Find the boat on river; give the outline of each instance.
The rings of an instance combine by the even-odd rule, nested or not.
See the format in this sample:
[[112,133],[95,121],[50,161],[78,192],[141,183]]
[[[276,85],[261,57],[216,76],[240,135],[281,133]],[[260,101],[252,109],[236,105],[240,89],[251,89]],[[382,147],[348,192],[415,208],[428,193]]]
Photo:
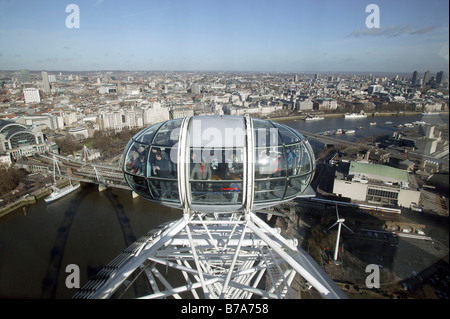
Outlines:
[[423,116],[434,115],[439,115],[439,113],[433,112],[424,112],[420,114]]
[[69,180],[69,185],[66,186],[62,188],[57,187],[56,178],[56,171],[58,170],[59,174],[61,174],[58,163],[55,156],[53,156],[53,171],[54,183],[51,187],[52,189],[52,193],[48,196],[44,198],[45,203],[49,203],[55,201],[67,195],[80,188],[81,184],[79,183],[75,185],[74,184],[73,185],[71,180]]
[[309,115],[303,120],[308,121],[312,121],[323,120],[324,118],[325,117],[321,117],[316,115],[314,116]]
[[345,119],[354,119],[367,118],[367,115],[365,114],[360,114],[353,113],[349,114],[345,114]]
[[59,188],[54,185],[52,187],[52,193],[43,200],[47,203],[48,203],[52,202],[65,196],[71,193],[79,188],[81,184],[72,185],[71,181],[69,185],[62,188]]

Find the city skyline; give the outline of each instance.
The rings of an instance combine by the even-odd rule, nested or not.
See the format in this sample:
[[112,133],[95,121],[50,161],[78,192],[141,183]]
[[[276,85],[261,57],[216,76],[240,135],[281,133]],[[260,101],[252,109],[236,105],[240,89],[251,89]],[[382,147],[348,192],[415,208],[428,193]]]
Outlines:
[[[161,70],[180,71],[318,72],[395,72],[412,74],[416,69],[421,74],[428,70],[432,73],[443,71],[448,74],[448,1],[383,1],[369,2],[343,1],[336,2],[328,1],[281,1],[277,2],[261,1],[229,1],[225,3],[200,1],[128,1],[124,3],[112,0],[82,1],[73,1],[80,9],[80,28],[70,28],[66,27],[66,19],[70,14],[65,11],[70,2],[46,1],[45,5],[19,1],[0,1],[0,70],[88,71],[95,70],[157,71]],[[365,24],[370,12],[366,12],[366,7],[372,3],[379,7],[380,28],[368,28]]]

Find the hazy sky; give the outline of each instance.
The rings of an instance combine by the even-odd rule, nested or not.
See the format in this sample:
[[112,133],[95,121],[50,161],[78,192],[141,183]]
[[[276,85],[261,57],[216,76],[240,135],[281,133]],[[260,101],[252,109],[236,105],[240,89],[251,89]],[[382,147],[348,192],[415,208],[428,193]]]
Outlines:
[[[32,70],[199,70],[317,72],[334,71],[400,72],[449,71],[449,0],[391,0],[387,1],[369,0],[340,1],[336,0],[319,1],[315,0],[229,0],[225,1],[169,0],[91,0],[46,1],[0,0],[0,70],[12,70],[26,68]],[[380,28],[366,28],[366,6],[370,4],[377,4],[380,10]],[[80,28],[66,28],[66,18],[71,14],[64,12],[68,4],[76,4],[80,11]]]

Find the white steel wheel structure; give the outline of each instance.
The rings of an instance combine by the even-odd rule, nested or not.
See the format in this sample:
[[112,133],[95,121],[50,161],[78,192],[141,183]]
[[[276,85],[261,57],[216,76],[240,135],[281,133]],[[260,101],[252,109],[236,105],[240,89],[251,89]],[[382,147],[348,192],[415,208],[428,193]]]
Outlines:
[[[149,232],[126,249],[79,290],[73,298],[132,298],[155,299],[167,298],[234,299],[267,298],[347,298],[343,293],[308,254],[298,247],[297,241],[281,236],[279,230],[271,227],[257,215],[268,207],[284,204],[299,196],[315,196],[309,185],[315,170],[314,154],[306,138],[289,127],[270,121],[237,116],[193,116],[164,122],[148,127],[133,137],[124,152],[123,167],[125,178],[131,188],[140,196],[163,205],[183,209],[183,217]],[[290,287],[295,279],[298,287],[295,291]]]

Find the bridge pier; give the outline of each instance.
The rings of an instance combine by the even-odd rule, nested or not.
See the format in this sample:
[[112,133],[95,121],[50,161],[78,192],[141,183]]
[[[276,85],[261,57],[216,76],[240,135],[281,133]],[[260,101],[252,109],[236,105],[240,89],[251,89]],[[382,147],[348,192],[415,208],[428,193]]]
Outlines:
[[98,187],[99,192],[101,192],[107,189],[108,187],[108,185],[104,184],[99,184]]

